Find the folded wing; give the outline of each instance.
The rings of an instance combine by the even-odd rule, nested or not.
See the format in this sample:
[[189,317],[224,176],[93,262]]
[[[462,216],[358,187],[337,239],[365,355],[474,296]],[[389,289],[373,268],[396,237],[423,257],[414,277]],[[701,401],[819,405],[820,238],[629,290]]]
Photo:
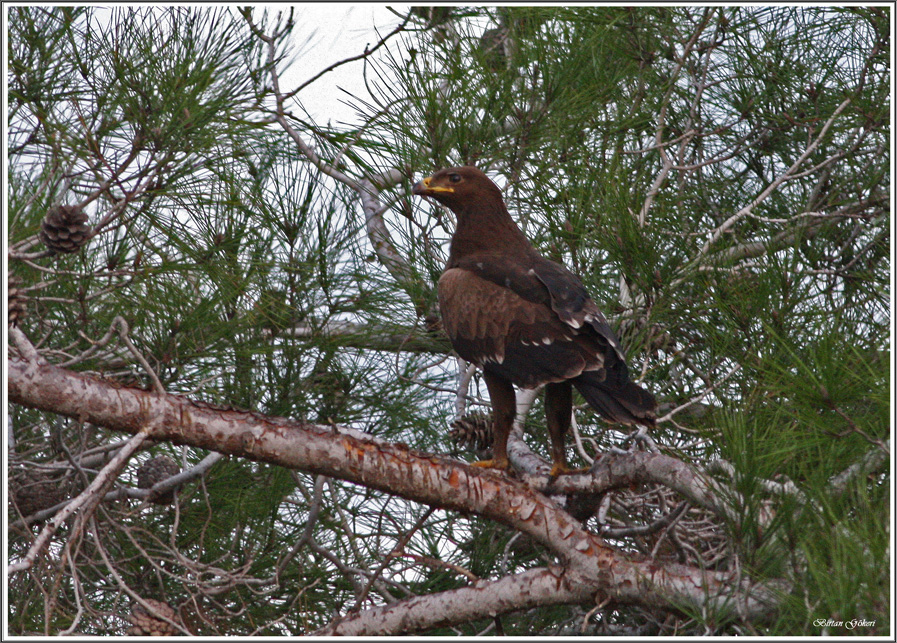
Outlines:
[[439,297],[444,327],[459,355],[521,387],[532,388],[551,382],[571,381],[593,407],[611,421],[648,424],[653,422],[654,397],[630,381],[623,353],[618,340],[576,276],[563,267],[534,254],[524,262],[501,256],[471,256],[444,272],[439,281]]

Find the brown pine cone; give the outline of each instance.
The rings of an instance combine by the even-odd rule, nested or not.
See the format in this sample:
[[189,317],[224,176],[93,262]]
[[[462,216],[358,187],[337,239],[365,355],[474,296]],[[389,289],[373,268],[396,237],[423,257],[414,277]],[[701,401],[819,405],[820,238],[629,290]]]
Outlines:
[[42,222],[39,236],[41,240],[52,253],[74,253],[87,242],[90,227],[87,223],[88,217],[79,206],[65,205],[59,205],[50,209]]
[[[152,487],[156,484],[180,472],[179,466],[169,457],[165,455],[159,455],[145,462],[137,469],[137,487],[143,489],[148,489]],[[174,501],[174,489],[162,494],[148,499],[152,503],[161,505],[172,504]]]
[[68,496],[65,490],[61,488],[60,481],[49,477],[45,474],[38,471],[24,470],[20,469],[12,474],[10,481],[10,498],[22,515],[26,517],[43,510],[48,509],[65,500]]
[[[132,636],[176,636],[182,634],[178,628],[152,614],[137,602],[132,608],[127,620],[133,625],[126,632]],[[175,622],[180,622],[175,610],[166,603],[153,599],[143,599],[146,603],[153,607],[158,613]]]
[[21,278],[14,276],[8,276],[8,325],[13,326],[17,326],[19,321],[27,315],[27,302],[28,298],[24,290],[21,286],[22,282]]
[[478,412],[474,412],[454,421],[448,434],[459,447],[482,451],[491,448],[493,439],[493,423],[491,414],[486,414]]
[[480,52],[487,67],[493,71],[500,71],[507,68],[505,46],[505,41],[508,36],[508,31],[505,27],[485,30],[480,38]]

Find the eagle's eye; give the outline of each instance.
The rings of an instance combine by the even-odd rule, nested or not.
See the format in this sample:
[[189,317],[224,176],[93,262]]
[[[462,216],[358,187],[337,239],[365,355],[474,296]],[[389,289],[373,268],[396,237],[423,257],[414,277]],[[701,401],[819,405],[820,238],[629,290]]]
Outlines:
[[458,174],[457,173],[453,173],[449,175],[449,179],[451,183],[456,183],[460,182],[462,177]]

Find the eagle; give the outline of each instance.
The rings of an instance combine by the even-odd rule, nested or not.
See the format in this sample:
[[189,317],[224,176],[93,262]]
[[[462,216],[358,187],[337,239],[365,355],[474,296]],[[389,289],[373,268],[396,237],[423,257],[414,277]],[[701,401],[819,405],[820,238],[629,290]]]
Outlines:
[[473,465],[508,470],[507,442],[516,412],[515,385],[529,390],[544,385],[546,422],[550,438],[551,477],[571,472],[566,463],[565,438],[571,423],[574,386],[599,414],[611,422],[654,426],[656,402],[652,394],[630,380],[622,346],[579,278],[564,266],[542,257],[510,216],[498,187],[478,168],[468,166],[443,169],[413,185],[412,194],[433,198],[450,209],[458,217],[447,263],[438,283],[438,297],[443,327],[458,355],[481,368],[493,409],[493,458]]

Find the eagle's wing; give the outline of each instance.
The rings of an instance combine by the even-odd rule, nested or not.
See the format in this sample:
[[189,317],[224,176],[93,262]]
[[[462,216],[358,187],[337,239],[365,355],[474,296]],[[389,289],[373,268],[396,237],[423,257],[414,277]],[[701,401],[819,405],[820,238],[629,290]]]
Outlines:
[[529,274],[529,268],[504,265],[481,256],[473,265],[474,271],[463,267],[451,268],[445,271],[439,281],[438,288],[443,325],[455,349],[462,357],[506,378],[519,386],[530,388],[550,382],[559,382],[574,378],[586,371],[602,371],[609,345],[587,326],[576,327],[566,322],[552,309],[550,292],[534,273]]
[[581,331],[581,335],[592,338],[596,345],[595,349],[601,352],[605,358],[602,366],[610,377],[621,382],[628,380],[628,372],[623,349],[616,335],[597,306],[588,294],[578,277],[565,267],[543,258],[539,257],[533,268],[533,272],[540,282],[544,284],[551,296],[551,308],[564,323]]
[[523,258],[505,255],[481,255],[466,258],[443,273],[439,283],[439,296],[444,326],[458,354],[519,386],[531,388],[551,382],[571,381],[590,403],[608,419],[625,423],[653,424],[656,403],[649,392],[630,381],[622,349],[616,336],[578,278],[565,268],[537,255]]
[[586,367],[582,373],[573,380],[573,384],[592,406],[610,420],[629,424],[636,423],[652,426],[655,419],[656,401],[650,392],[630,381],[623,351],[619,341],[595,303],[589,297],[578,278],[563,266],[540,257],[536,261],[533,269],[537,277],[547,288],[551,297],[551,308],[564,323],[579,330],[578,341],[584,343],[603,357],[600,368]]

